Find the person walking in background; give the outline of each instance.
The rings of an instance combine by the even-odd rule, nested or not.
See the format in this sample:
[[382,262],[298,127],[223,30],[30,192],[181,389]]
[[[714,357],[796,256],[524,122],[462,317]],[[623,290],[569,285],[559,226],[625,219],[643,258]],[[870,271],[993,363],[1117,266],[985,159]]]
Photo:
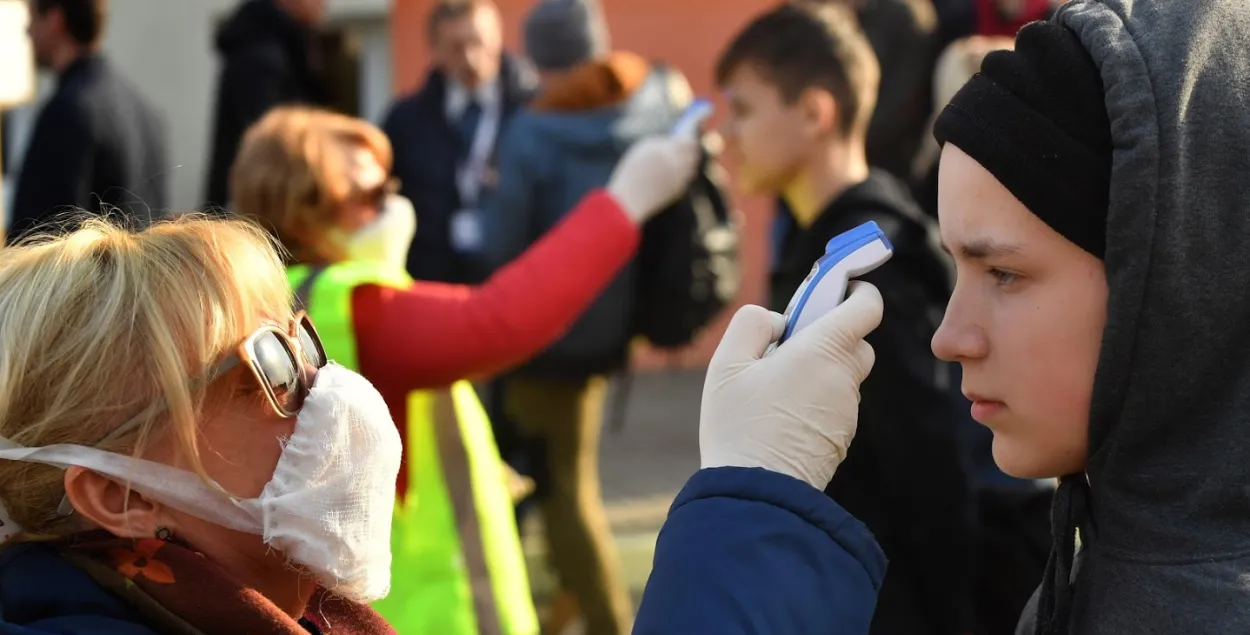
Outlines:
[[395,151],[395,175],[400,179],[401,193],[415,204],[420,228],[410,251],[406,270],[415,279],[456,283],[481,282],[485,273],[475,255],[481,245],[480,219],[477,212],[483,190],[496,184],[495,151],[509,119],[531,99],[537,87],[537,76],[526,62],[502,50],[501,18],[493,0],[440,0],[428,15],[427,34],[433,52],[434,66],[420,90],[397,101],[386,117],[383,127]]
[[161,213],[168,204],[168,138],[162,116],[128,79],[119,74],[99,50],[107,19],[108,0],[31,0],[30,37],[37,65],[58,75],[57,89],[40,112],[19,174],[8,233],[9,242],[52,218],[62,208],[80,208],[98,214],[117,208],[130,217],[146,221]]
[[[644,135],[667,132],[690,97],[690,87],[678,72],[654,66],[637,54],[611,51],[602,8],[593,0],[543,0],[532,8],[524,23],[525,51],[539,70],[543,85],[529,108],[510,123],[498,152],[499,187],[483,210],[484,255],[494,267],[507,263],[568,216],[582,197],[606,184],[625,148]],[[623,368],[627,361],[634,269],[630,265],[616,278],[561,340],[505,381],[505,410],[525,433],[544,443],[546,490],[538,500],[553,565],[562,589],[573,592],[591,635],[618,635],[629,632],[631,608],[604,511],[599,482],[598,450],[607,383],[605,375]]]
[[884,322],[867,340],[877,352],[875,371],[863,384],[857,440],[826,493],[870,527],[890,561],[872,630],[873,634],[958,635],[968,627],[972,510],[954,402],[948,390],[949,365],[935,359],[928,348],[950,294],[950,262],[936,247],[936,226],[909,197],[907,185],[886,172],[869,168],[864,145],[879,80],[875,58],[850,9],[836,3],[795,3],[761,14],[733,39],[719,59],[715,75],[730,104],[724,131],[727,152],[739,160],[738,181],[750,192],[784,197],[797,224],[781,237],[780,259],[773,271],[770,306],[782,312],[832,237],[867,221],[876,221],[895,246],[891,263],[863,277],[880,288],[886,307]]
[[211,150],[205,195],[208,210],[228,207],[228,177],[244,132],[268,111],[279,104],[299,103],[322,106],[327,97],[314,44],[314,30],[323,18],[326,0],[246,0],[224,23],[216,37],[216,47],[222,58],[221,70],[218,78]]
[[488,422],[470,384],[458,380],[496,373],[520,363],[556,339],[632,257],[640,240],[639,225],[677,197],[694,172],[699,152],[694,140],[650,139],[632,149],[603,191],[590,192],[552,233],[477,288],[413,280],[403,271],[416,222],[412,204],[392,193],[390,148],[384,133],[363,120],[302,108],[273,110],[247,133],[231,181],[236,213],[256,219],[272,230],[293,255],[288,274],[297,296],[320,326],[328,356],[375,382],[400,427],[407,458],[398,482],[398,506],[394,536],[395,574],[390,594],[378,607],[401,633],[534,635],[538,629],[506,481]]

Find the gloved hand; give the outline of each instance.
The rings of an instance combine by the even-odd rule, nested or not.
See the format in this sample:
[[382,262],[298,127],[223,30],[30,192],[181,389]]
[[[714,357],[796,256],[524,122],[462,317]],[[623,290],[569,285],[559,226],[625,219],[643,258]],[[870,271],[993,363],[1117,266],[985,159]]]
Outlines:
[[640,140],[629,149],[617,164],[606,188],[635,223],[641,224],[675,201],[687,188],[694,178],[700,157],[699,141],[691,138],[677,138],[657,135]]
[[883,304],[880,292],[869,283],[853,283],[849,297],[838,307],[808,326],[763,358],[764,350],[779,338],[784,328],[784,317],[757,306],[745,306],[735,315],[709,366],[702,399],[700,427],[701,467],[757,467],[789,475],[824,490],[845,456],[857,427],[860,384],[874,365],[874,352],[863,338],[881,323]]

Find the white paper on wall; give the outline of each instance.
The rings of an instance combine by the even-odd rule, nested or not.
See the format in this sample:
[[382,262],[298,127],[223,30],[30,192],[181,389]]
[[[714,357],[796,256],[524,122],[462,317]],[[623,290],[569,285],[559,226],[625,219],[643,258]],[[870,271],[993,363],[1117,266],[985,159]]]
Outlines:
[[33,57],[27,32],[29,17],[26,0],[0,0],[0,109],[10,108],[30,101],[35,95],[35,72]]

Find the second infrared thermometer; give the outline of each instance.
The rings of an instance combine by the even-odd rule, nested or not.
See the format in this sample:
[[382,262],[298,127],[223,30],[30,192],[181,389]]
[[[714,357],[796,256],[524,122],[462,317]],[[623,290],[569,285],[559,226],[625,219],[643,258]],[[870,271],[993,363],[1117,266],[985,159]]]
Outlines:
[[696,99],[682,112],[672,129],[671,134],[678,137],[685,136],[692,137],[697,136],[700,124],[712,115],[714,109],[712,103],[705,99]]
[[891,258],[893,251],[891,243],[875,222],[869,221],[834,238],[827,243],[825,254],[815,264],[806,279],[802,282],[789,303],[784,314],[786,325],[777,345],[781,344],[798,332],[836,307],[844,300],[850,280],[876,269]]

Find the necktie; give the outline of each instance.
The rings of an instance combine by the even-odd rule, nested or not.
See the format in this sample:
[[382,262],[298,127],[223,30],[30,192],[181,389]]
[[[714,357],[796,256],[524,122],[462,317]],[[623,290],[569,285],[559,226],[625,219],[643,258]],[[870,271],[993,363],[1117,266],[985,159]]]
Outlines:
[[459,156],[462,162],[468,157],[474,140],[475,135],[482,118],[482,106],[475,100],[471,100],[456,123],[456,130],[460,143],[460,151]]

